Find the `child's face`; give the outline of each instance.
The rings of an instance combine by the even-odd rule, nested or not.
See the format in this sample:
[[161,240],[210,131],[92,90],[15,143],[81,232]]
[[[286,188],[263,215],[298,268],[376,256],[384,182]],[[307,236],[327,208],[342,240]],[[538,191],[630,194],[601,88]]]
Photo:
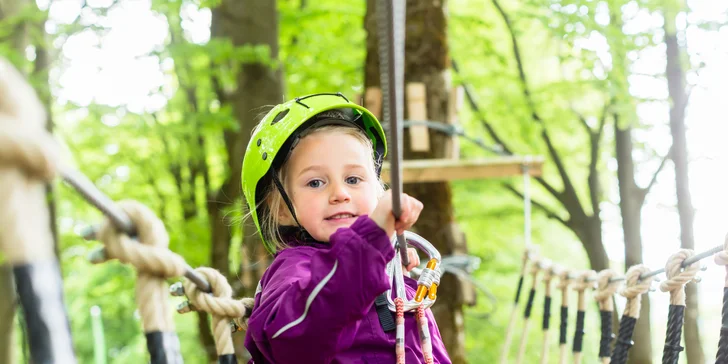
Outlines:
[[[378,197],[378,181],[373,168],[371,150],[354,137],[343,132],[334,130],[315,132],[305,137],[298,143],[286,165],[286,187],[297,212],[297,218],[302,227],[306,229],[312,237],[320,241],[328,242],[330,237],[338,228],[350,226],[359,215],[371,214],[377,205]],[[281,222],[290,225],[294,225],[287,208],[282,207]]]

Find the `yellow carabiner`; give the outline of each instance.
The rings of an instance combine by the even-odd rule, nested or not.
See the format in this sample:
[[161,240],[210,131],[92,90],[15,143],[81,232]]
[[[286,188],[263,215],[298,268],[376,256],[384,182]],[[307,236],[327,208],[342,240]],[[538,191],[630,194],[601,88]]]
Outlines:
[[[428,289],[424,284],[419,284],[416,292],[415,299],[416,302],[421,302],[424,298],[428,291]],[[437,262],[434,258],[427,262],[426,268],[431,270],[435,269]],[[433,283],[430,289],[430,293],[429,297],[431,298],[436,297],[437,285]]]

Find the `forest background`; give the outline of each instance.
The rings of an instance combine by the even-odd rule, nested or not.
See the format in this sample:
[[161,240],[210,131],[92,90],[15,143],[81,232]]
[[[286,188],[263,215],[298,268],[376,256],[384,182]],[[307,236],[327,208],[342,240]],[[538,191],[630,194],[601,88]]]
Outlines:
[[[723,242],[728,149],[724,104],[728,86],[728,3],[723,1],[681,0],[551,0],[487,1],[453,0],[445,2],[408,2],[408,32],[436,27],[417,12],[442,12],[446,21],[438,31],[423,33],[447,46],[441,53],[444,90],[466,84],[479,108],[477,112],[465,101],[459,111],[459,122],[468,135],[514,155],[539,155],[545,158],[544,177],[530,181],[534,201],[532,241],[554,262],[575,269],[611,267],[619,271],[640,262],[659,269],[680,245],[701,251]],[[0,53],[24,71],[51,111],[52,130],[67,148],[64,156],[114,200],[136,199],[150,206],[164,220],[171,237],[171,249],[183,255],[192,266],[214,266],[227,276],[240,295],[250,294],[268,259],[255,245],[251,228],[241,222],[239,165],[250,128],[267,106],[298,95],[337,90],[352,98],[363,94],[369,83],[368,33],[373,1],[239,0],[1,0],[0,5]],[[461,322],[440,322],[446,329],[455,362],[494,363],[498,358],[520,269],[523,241],[523,183],[519,177],[450,183],[452,214],[467,242],[467,252],[481,260],[472,276],[494,299],[479,291],[474,306],[445,296],[443,306],[463,314]],[[77,355],[82,363],[94,362],[93,312],[100,312],[104,335],[103,363],[144,362],[146,346],[134,301],[134,270],[118,263],[91,265],[85,258],[99,243],[83,240],[79,234],[102,217],[67,186],[56,184],[51,198],[64,281],[64,290]],[[690,364],[711,361],[717,348],[724,271],[709,262],[701,284],[691,284],[685,339]],[[668,293],[651,292],[636,336],[632,363],[659,362],[667,317]],[[205,315],[191,314],[175,316],[186,363],[204,363],[211,359],[211,338]],[[588,312],[585,357],[596,358],[599,331],[596,309]],[[466,140],[460,140],[460,159],[496,157]],[[529,341],[530,361],[540,352],[540,330],[533,328]],[[16,348],[22,359],[28,356],[18,315]],[[408,46],[408,57],[426,59],[432,54],[417,54]],[[457,61],[459,73],[452,71],[451,60]],[[538,299],[534,316],[542,315]],[[617,299],[618,312],[625,302]]]

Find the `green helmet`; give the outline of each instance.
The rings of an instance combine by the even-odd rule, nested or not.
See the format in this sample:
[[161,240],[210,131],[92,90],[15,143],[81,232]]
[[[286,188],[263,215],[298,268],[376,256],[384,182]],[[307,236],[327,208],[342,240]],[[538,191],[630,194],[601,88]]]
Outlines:
[[[386,154],[386,141],[385,134],[380,123],[372,113],[363,107],[351,102],[340,93],[325,93],[299,97],[276,106],[265,116],[251,138],[245,153],[242,170],[242,187],[251,215],[266,248],[271,253],[275,253],[275,247],[268,237],[264,236],[261,227],[261,214],[265,213],[265,208],[256,208],[265,196],[266,190],[273,180],[283,196],[286,203],[293,214],[292,205],[281,185],[276,173],[287,159],[302,132],[311,127],[332,124],[349,125],[357,127],[368,135],[374,147],[374,157],[379,167]],[[328,118],[323,119],[314,117],[322,112],[335,109],[351,112],[351,120]],[[377,174],[381,171],[378,167]]]

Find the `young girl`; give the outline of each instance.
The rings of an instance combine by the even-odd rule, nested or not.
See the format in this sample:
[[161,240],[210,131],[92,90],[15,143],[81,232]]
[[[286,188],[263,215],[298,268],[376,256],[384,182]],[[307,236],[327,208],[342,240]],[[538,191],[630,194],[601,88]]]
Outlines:
[[[294,99],[277,106],[266,115],[253,133],[243,161],[243,189],[253,219],[267,249],[276,257],[262,278],[255,296],[255,308],[249,320],[245,343],[254,363],[395,363],[395,332],[392,328],[392,312],[375,304],[375,299],[392,287],[384,268],[395,255],[390,238],[415,224],[423,205],[419,201],[406,195],[401,198],[402,213],[398,221],[393,217],[391,193],[384,191],[379,175],[386,148],[384,132],[376,118],[366,109],[350,102],[342,94],[319,94]],[[405,356],[407,364],[424,363],[415,315],[409,311],[405,316]],[[426,309],[435,363],[450,363],[431,311]],[[407,299],[411,299],[416,289],[416,281],[405,276]],[[411,262],[408,271],[418,263],[416,252],[408,251]]]

